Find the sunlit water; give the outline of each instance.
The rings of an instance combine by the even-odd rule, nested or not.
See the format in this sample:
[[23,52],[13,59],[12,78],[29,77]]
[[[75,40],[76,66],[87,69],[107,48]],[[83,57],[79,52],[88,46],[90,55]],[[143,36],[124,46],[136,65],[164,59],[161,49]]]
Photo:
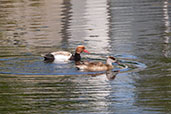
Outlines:
[[[171,34],[170,29],[171,2],[168,0],[113,0],[109,1],[105,0],[52,0],[50,1],[46,0],[38,1],[40,0],[20,1],[6,0],[0,2],[0,92],[0,113],[4,114],[8,113],[27,114],[33,113],[37,114],[48,113],[55,114],[59,113],[72,114],[78,113],[85,114],[135,114],[139,113],[144,114],[149,114],[154,113],[163,114],[171,112],[171,82],[170,78],[171,74],[171,57],[170,38]],[[47,63],[43,62],[42,54],[59,50],[65,50],[74,53],[76,46],[81,44],[85,46],[91,54],[82,54],[83,60],[94,61],[100,61],[105,62],[106,56],[115,56],[123,66],[116,65],[112,72],[88,72],[78,71],[73,62],[65,63]],[[108,76],[111,73],[112,77]]]

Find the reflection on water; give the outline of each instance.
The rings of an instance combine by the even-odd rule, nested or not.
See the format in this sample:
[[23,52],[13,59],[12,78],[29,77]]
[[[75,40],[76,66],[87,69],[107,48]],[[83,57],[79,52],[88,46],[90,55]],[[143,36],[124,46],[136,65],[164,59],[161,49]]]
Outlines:
[[168,7],[170,6],[168,6],[169,4],[168,0],[166,0],[164,1],[163,10],[163,14],[164,20],[165,30],[164,31],[166,35],[165,34],[164,37],[164,44],[165,42],[163,52],[165,57],[169,57],[169,47],[170,49],[169,42],[169,36],[167,34],[171,33],[170,32],[170,27],[169,12],[168,13],[169,9]]
[[[26,1],[20,2],[14,1],[12,2],[9,0],[9,2],[2,1],[0,4],[2,18],[1,16],[1,21],[0,25],[2,26],[1,31],[2,36],[1,39],[1,45],[6,46],[17,46],[22,47],[24,48],[19,48],[19,50],[26,51],[32,53],[33,50],[40,51],[36,49],[38,48],[37,47],[47,46],[45,47],[52,46],[60,46],[61,39],[61,35],[60,33],[62,26],[61,17],[62,19],[60,5],[62,2],[61,0],[55,1],[39,1],[39,0],[27,2]],[[16,49],[15,53],[13,51],[9,53],[13,53],[16,54],[18,52]],[[20,55],[21,52],[18,54]]]
[[[126,1],[122,0],[114,0],[110,1],[102,0],[86,0],[82,1],[78,0],[40,0],[18,1],[7,0],[5,1],[0,1],[0,91],[0,113],[15,113],[19,114],[32,113],[38,114],[47,113],[98,113],[103,113],[107,114],[118,113],[169,113],[171,109],[170,98],[170,76],[171,72],[170,63],[170,57],[171,53],[170,48],[170,21],[171,4],[169,0],[158,1],[154,0],[130,0]],[[121,63],[128,66],[124,68],[116,67],[112,72],[82,72],[75,69],[73,61],[67,64],[44,63],[43,58],[39,55],[56,50],[65,50],[73,52],[76,46],[82,44],[92,53],[89,55],[83,55],[83,60],[98,61],[104,62],[105,58],[109,55],[117,57]]]

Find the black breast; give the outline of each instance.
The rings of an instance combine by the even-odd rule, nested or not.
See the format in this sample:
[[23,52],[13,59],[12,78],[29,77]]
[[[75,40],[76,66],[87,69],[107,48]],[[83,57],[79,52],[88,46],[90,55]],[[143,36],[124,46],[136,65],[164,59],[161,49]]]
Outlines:
[[70,60],[79,61],[81,60],[81,58],[80,54],[76,53],[75,54],[71,56]]

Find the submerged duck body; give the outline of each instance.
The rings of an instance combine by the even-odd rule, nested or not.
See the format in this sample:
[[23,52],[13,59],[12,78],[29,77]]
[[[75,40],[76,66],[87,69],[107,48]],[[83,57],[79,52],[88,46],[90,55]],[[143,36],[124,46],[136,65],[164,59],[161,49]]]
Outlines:
[[82,52],[89,53],[85,48],[83,45],[81,45],[77,47],[74,56],[72,53],[65,51],[60,51],[49,53],[44,55],[44,61],[53,62],[53,61],[66,62],[70,60],[79,61],[81,60],[81,56],[80,55]]
[[114,68],[112,64],[113,62],[117,62],[117,60],[113,57],[108,57],[106,61],[106,64],[105,64],[101,62],[81,62],[78,64],[76,66],[77,69],[85,71],[106,71],[110,70]]

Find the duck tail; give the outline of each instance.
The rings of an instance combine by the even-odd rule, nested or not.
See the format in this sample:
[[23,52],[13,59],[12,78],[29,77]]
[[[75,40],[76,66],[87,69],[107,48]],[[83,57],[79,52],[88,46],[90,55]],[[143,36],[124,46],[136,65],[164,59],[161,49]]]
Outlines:
[[49,53],[48,54],[42,55],[40,55],[44,57],[44,61],[51,61],[51,62],[55,60],[53,59],[55,59],[53,54]]

